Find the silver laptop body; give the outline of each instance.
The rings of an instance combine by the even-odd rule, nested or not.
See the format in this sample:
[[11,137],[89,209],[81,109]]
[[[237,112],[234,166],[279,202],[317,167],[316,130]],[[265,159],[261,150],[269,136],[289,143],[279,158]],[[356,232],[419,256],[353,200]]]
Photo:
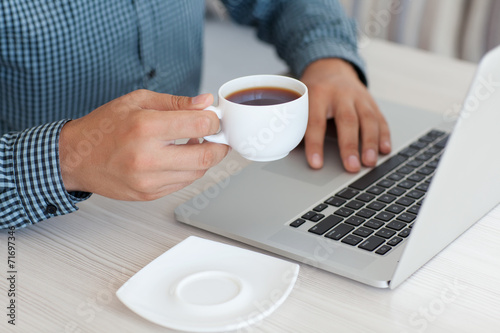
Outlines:
[[[338,155],[337,142],[332,138],[327,138],[325,145],[325,164],[321,170],[313,170],[308,167],[302,147],[296,149],[284,159],[268,163],[251,163],[240,172],[206,190],[176,208],[175,215],[177,220],[325,270],[373,286],[383,288],[395,288],[500,202],[500,154],[496,149],[500,136],[500,47],[485,55],[479,66],[457,121],[453,122],[442,115],[380,101],[379,105],[390,125],[394,155],[433,129],[451,133],[416,219],[413,223],[410,236],[383,255],[325,237],[326,233],[318,235],[308,231],[318,222],[307,221],[296,228],[290,224],[371,170],[367,169],[357,175],[344,172]],[[329,206],[321,213],[327,216],[334,214],[338,207]],[[380,164],[392,157],[386,156],[380,159]]]

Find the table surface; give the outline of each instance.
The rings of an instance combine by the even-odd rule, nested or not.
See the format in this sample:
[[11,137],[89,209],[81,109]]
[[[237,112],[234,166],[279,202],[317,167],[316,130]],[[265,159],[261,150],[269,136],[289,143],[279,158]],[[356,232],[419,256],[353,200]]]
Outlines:
[[[119,202],[95,195],[81,204],[79,212],[49,220],[28,228],[16,230],[16,326],[7,325],[7,232],[0,232],[0,303],[2,310],[0,332],[172,332],[170,330],[147,321],[132,312],[116,298],[115,292],[129,278],[154,259],[187,237],[193,235],[259,251],[246,245],[176,222],[173,215],[174,208],[210,181],[213,174],[210,170],[206,176],[185,189],[153,202]],[[496,208],[418,271],[396,290],[376,289],[306,265],[301,265],[297,283],[287,300],[269,317],[242,331],[250,332],[500,332],[500,209]],[[362,43],[361,51],[366,60],[371,91],[378,98],[443,113],[461,103],[477,65],[438,56],[385,42],[369,40]],[[228,28],[225,24],[215,23],[207,27],[207,66],[214,61],[213,72],[205,71],[202,89],[209,92],[230,77],[256,73],[285,71],[286,67],[276,59],[273,50],[254,42],[253,32],[237,27]],[[236,57],[258,53],[253,59],[263,64],[244,67]],[[237,36],[242,48],[224,47],[223,41],[232,41]],[[224,163],[238,157],[230,154]]]

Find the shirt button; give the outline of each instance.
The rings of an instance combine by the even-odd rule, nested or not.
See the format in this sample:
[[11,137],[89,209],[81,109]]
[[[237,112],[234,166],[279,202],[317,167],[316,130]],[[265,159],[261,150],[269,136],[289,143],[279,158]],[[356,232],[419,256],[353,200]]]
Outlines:
[[53,205],[54,204],[50,204],[46,206],[45,211],[47,214],[51,214],[51,215],[56,213],[58,209],[57,206]]
[[147,77],[150,79],[154,78],[156,75],[156,71],[157,70],[153,69],[151,70],[147,73]]

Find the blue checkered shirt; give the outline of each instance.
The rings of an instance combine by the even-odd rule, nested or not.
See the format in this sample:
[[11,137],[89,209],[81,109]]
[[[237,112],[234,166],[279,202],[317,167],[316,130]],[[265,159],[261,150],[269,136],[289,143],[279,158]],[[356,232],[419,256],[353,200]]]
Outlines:
[[[43,0],[6,0],[0,2],[0,136],[0,228],[21,227],[75,211],[77,203],[89,197],[91,193],[67,192],[62,181],[59,163],[58,144],[61,128],[69,120],[81,117],[109,101],[136,89],[143,88],[176,95],[195,96],[199,87],[201,68],[204,9],[204,0],[70,0],[53,1]],[[354,64],[363,79],[363,64],[356,51],[356,34],[354,24],[343,15],[341,5],[335,0],[223,0],[231,17],[239,23],[256,27],[260,39],[275,44],[278,53],[298,76],[311,61],[327,57],[343,58]]]

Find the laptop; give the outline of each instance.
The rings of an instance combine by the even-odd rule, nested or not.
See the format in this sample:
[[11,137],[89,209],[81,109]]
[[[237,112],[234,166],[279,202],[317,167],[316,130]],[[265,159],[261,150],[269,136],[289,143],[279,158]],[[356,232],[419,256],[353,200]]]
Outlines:
[[382,288],[395,288],[497,205],[500,201],[500,154],[493,149],[500,141],[500,46],[487,54],[480,63],[460,113],[453,122],[447,116],[382,101],[377,101],[390,125],[394,154],[381,157],[377,166],[354,175],[343,170],[334,136],[326,138],[324,167],[320,170],[312,170],[306,163],[303,147],[299,146],[284,159],[267,163],[253,162],[234,175],[213,185],[176,208],[175,217],[179,221],[372,286]]

